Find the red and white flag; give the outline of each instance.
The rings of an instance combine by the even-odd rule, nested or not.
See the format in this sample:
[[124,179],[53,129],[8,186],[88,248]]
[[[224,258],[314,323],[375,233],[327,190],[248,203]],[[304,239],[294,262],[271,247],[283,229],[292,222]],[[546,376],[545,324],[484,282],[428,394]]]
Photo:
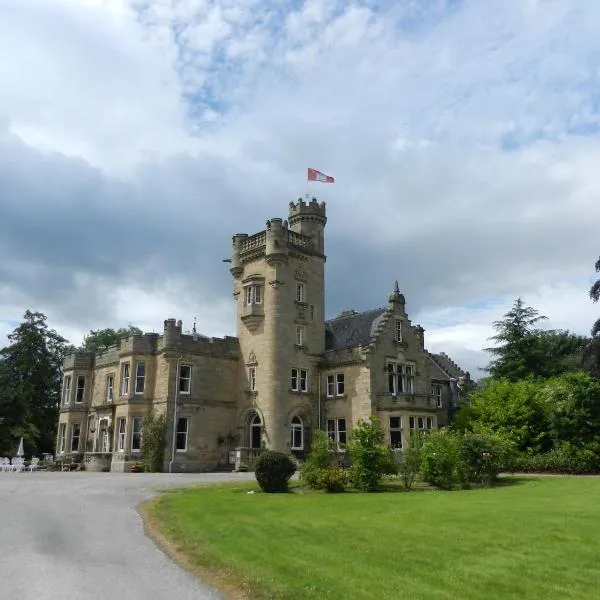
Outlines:
[[334,183],[334,177],[325,174],[317,170],[312,168],[308,168],[308,181],[314,181],[326,183]]

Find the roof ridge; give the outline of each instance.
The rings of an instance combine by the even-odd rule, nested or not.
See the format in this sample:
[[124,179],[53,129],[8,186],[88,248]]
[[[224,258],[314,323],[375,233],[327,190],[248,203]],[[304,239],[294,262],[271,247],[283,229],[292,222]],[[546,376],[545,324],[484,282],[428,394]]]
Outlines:
[[384,311],[388,309],[385,307],[380,307],[378,308],[368,309],[364,311],[358,311],[346,314],[341,314],[325,321],[326,323],[342,319],[355,317],[366,314],[379,311]]

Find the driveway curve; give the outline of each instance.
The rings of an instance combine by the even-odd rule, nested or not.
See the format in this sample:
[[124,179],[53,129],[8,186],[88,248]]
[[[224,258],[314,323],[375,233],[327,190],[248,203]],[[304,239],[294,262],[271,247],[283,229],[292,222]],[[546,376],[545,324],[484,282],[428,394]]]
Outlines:
[[254,474],[242,473],[187,474],[137,474],[40,472],[36,473],[0,473],[0,598],[8,600],[163,600],[173,598],[180,600],[214,600],[222,598],[217,592],[202,584],[168,558],[144,533],[142,520],[136,508],[140,502],[153,496],[158,489],[231,481],[251,481]]

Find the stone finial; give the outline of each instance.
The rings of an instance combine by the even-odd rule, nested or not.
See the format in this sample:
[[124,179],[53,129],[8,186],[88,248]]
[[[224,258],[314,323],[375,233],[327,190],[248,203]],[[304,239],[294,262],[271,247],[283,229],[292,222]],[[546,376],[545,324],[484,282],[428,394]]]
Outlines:
[[396,303],[403,304],[405,303],[405,299],[404,295],[400,292],[398,281],[396,280],[394,285],[394,289],[392,293],[389,297],[389,302],[392,303]]

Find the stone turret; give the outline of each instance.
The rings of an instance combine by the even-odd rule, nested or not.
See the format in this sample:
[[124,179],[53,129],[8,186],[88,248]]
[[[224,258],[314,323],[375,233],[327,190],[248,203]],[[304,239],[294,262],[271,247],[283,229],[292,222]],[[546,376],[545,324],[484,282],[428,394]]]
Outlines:
[[243,267],[240,255],[242,251],[243,245],[245,241],[248,237],[248,234],[243,233],[239,233],[234,235],[232,241],[233,245],[232,252],[231,266],[230,271],[233,276],[237,278],[243,271]]
[[326,214],[326,206],[325,202],[318,202],[315,197],[308,203],[301,199],[298,199],[297,203],[290,202],[289,209],[289,226],[291,231],[299,233],[312,239],[313,246],[313,250],[320,254],[324,254],[324,229],[327,221]]
[[181,340],[182,328],[182,320],[176,321],[176,319],[171,318],[164,321],[164,342],[165,348],[172,348],[180,344]]
[[288,235],[287,222],[283,223],[281,218],[273,218],[266,222],[266,247],[265,252],[268,265],[273,265],[286,262],[288,254]]
[[404,311],[405,299],[404,295],[400,292],[399,287],[398,280],[395,281],[394,289],[388,300],[391,308],[393,309],[397,307]]

